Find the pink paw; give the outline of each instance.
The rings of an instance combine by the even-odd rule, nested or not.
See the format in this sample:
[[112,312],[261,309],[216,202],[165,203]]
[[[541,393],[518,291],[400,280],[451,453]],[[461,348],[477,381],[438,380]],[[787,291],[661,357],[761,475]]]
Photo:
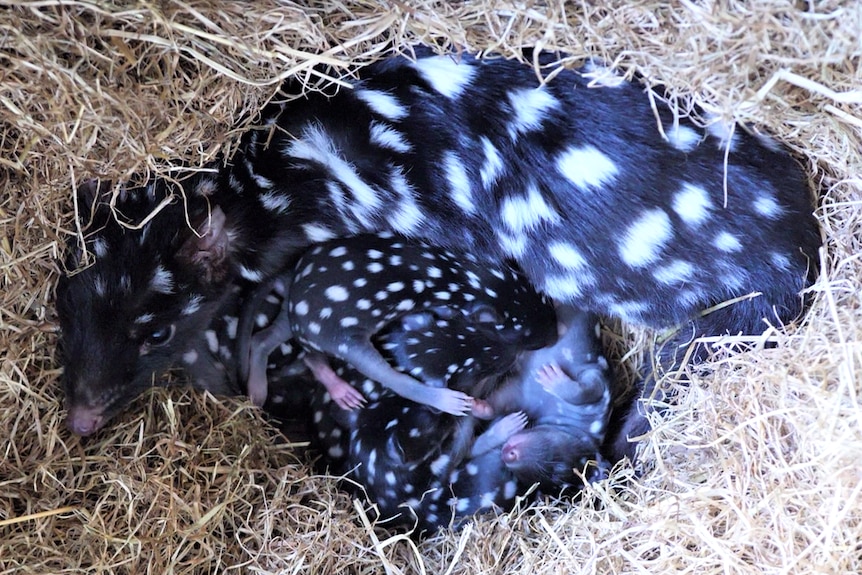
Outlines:
[[557,391],[563,386],[571,384],[573,380],[567,375],[557,363],[552,363],[542,366],[536,373],[536,380],[545,390],[554,395],[558,395]]
[[326,386],[333,401],[342,409],[350,411],[364,406],[366,400],[362,393],[357,390],[347,383],[343,382],[335,382],[331,385]]

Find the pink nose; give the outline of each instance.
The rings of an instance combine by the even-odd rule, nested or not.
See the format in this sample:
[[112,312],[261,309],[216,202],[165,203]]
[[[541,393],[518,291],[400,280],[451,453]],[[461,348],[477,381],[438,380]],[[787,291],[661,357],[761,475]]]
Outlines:
[[67,427],[74,433],[81,436],[88,436],[94,433],[102,426],[104,419],[101,408],[76,405],[68,407],[67,423]]

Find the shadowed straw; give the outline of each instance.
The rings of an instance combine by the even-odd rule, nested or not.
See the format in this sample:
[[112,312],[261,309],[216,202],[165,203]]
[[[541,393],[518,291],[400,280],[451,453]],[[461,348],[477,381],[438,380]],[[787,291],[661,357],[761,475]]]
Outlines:
[[[862,205],[861,9],[857,2],[793,3],[777,0],[746,3],[641,1],[559,2],[365,0],[295,4],[286,0],[125,2],[0,0],[0,430],[0,573],[206,573],[238,571],[254,573],[678,573],[853,573],[862,571],[862,411],[859,404],[862,358],[860,301]],[[310,91],[334,83],[347,90],[355,67],[409,48],[415,41],[445,49],[516,58],[525,45],[557,51],[567,66],[598,56],[625,76],[663,84],[683,114],[695,103],[715,117],[751,123],[789,145],[810,175],[824,237],[823,261],[811,311],[796,324],[769,331],[778,347],[765,349],[760,338],[714,340],[715,360],[691,375],[692,381],[643,445],[643,478],[624,465],[577,500],[559,499],[478,519],[458,534],[445,531],[416,545],[375,525],[375,510],[338,490],[336,480],[311,474],[299,448],[286,442],[246,403],[180,390],[157,390],[143,396],[108,429],[85,441],[66,432],[54,349],[56,325],[52,305],[61,246],[75,232],[71,183],[95,176],[120,181],[162,172],[181,160],[194,168],[229,152],[285,77],[298,77]],[[605,338],[621,357],[635,341],[640,355],[649,336],[627,332]]]

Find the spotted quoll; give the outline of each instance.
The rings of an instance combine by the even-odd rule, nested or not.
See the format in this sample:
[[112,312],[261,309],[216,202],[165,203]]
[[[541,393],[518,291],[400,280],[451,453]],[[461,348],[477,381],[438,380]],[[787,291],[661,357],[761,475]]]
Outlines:
[[[233,156],[186,177],[158,178],[141,187],[124,189],[116,203],[117,218],[141,226],[125,227],[109,217],[105,196],[82,186],[97,214],[81,245],[73,242],[66,269],[78,270],[85,250],[96,254],[95,264],[62,278],[56,290],[69,427],[81,435],[91,434],[150,382],[146,375],[206,327],[235,280],[264,283],[284,271],[310,244],[364,232],[391,231],[441,247],[474,253],[494,265],[512,258],[536,288],[560,303],[657,329],[682,326],[678,343],[705,334],[760,333],[766,324],[792,321],[801,311],[800,294],[816,271],[819,236],[805,177],[796,162],[773,140],[743,126],[697,125],[631,81],[603,82],[595,66],[561,71],[543,84],[533,68],[516,61],[460,55],[436,55],[417,47],[413,57],[394,56],[361,69],[351,89],[309,93],[264,108],[257,128],[246,133]],[[618,434],[608,441],[611,460],[634,453],[627,438],[646,430],[647,421],[633,396]],[[555,56],[537,53],[535,60],[551,73]],[[158,213],[145,223],[144,215],[159,207]]]
[[[557,325],[559,336],[553,344],[536,351],[521,349],[488,333],[466,331],[470,325],[462,317],[444,320],[423,314],[408,317],[396,328],[382,333],[381,348],[390,353],[390,360],[428,380],[439,378],[452,386],[485,398],[483,418],[496,418],[487,429],[475,419],[435,415],[432,410],[385,393],[362,410],[351,412],[330,408],[318,398],[315,424],[319,439],[336,473],[344,473],[361,485],[385,521],[417,526],[417,533],[460,522],[478,512],[494,508],[508,509],[536,483],[546,492],[557,493],[566,488],[579,488],[583,481],[600,478],[607,467],[599,451],[607,421],[611,392],[607,363],[600,353],[595,318],[589,314],[564,310]],[[459,373],[447,366],[450,361],[477,367],[478,371]],[[504,372],[513,372],[499,387]],[[425,351],[440,351],[437,357]]]
[[[488,444],[476,426],[483,423],[475,418],[451,416],[393,394],[341,362],[335,364],[339,376],[362,388],[370,400],[362,409],[347,411],[335,406],[323,392],[317,392],[312,401],[314,414],[312,434],[330,472],[346,475],[376,507],[384,525],[415,526],[417,535],[457,521],[461,518],[494,505],[504,506],[517,495],[516,483],[510,473],[497,471],[496,461],[501,460],[499,447],[495,460],[479,468],[476,464],[484,453],[474,457],[472,448],[475,443]],[[375,342],[388,361],[427,383],[435,382],[482,398],[493,391],[501,378],[517,365],[521,350],[509,340],[492,331],[477,329],[472,320],[459,315],[442,317],[433,312],[420,312],[403,317],[375,335]],[[477,473],[484,477],[480,482],[475,479]],[[543,329],[541,323],[534,323],[536,329]],[[458,500],[452,500],[453,493],[458,493]]]
[[487,398],[485,416],[518,412],[523,425],[519,428],[508,426],[501,428],[512,433],[507,436],[487,434],[487,439],[501,445],[503,463],[524,484],[536,484],[551,489],[578,483],[576,471],[583,470],[589,461],[603,462],[600,452],[607,425],[612,389],[608,363],[600,352],[597,320],[594,316],[563,306],[558,322],[560,335],[553,345],[524,354],[518,374]]
[[506,265],[498,266],[482,263],[469,253],[455,253],[413,240],[384,233],[340,238],[321,243],[303,254],[294,268],[281,278],[287,294],[287,307],[269,328],[254,336],[250,346],[248,391],[257,404],[262,404],[266,396],[266,359],[271,349],[294,336],[306,347],[318,352],[307,357],[305,361],[341,407],[348,409],[362,405],[362,395],[333,373],[324,354],[332,355],[347,362],[365,376],[404,397],[451,414],[465,415],[472,409],[472,398],[463,392],[418,381],[412,376],[395,370],[372,345],[372,336],[397,319],[419,312],[433,311],[439,315],[460,315],[473,321],[477,329],[490,330],[498,337],[506,338],[520,349],[537,349],[549,343],[547,326],[554,323],[554,310],[521,275]]

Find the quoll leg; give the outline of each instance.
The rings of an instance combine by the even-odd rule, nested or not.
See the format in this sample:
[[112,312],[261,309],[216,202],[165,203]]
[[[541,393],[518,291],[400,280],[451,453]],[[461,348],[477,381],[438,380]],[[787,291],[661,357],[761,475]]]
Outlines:
[[330,365],[326,357],[321,354],[310,352],[304,359],[305,363],[312,372],[316,380],[326,388],[331,398],[342,410],[353,410],[364,406],[366,400],[360,391],[356,389],[349,383],[337,375]]
[[446,413],[461,416],[469,414],[472,408],[473,398],[467,394],[446,388],[434,388],[426,386],[410,376],[399,372],[392,368],[373,346],[367,337],[340,347],[334,352],[337,356],[354,366],[359,372],[401,396],[421,404],[428,405]]
[[266,373],[268,359],[271,353],[283,343],[291,339],[292,335],[287,306],[283,306],[278,315],[270,326],[252,335],[250,348],[248,353],[249,361],[249,368],[247,384],[248,394],[254,404],[262,407],[266,400],[268,392],[268,386]]

